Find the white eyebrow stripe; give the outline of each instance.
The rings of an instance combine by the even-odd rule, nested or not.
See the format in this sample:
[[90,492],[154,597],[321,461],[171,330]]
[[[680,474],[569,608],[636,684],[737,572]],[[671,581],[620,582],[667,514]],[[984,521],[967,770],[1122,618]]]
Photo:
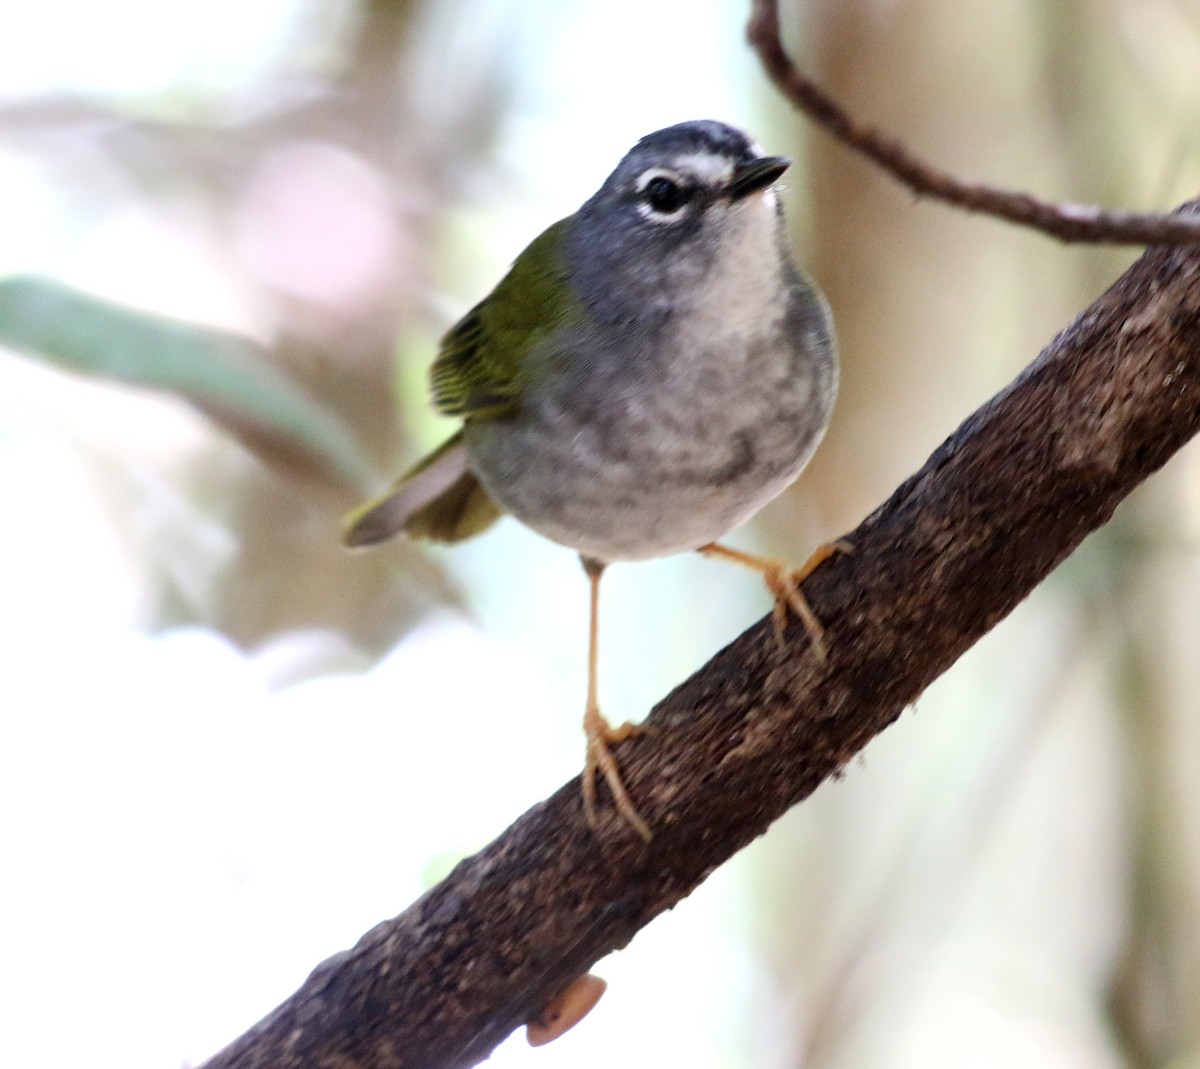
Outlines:
[[734,166],[729,157],[709,152],[699,152],[677,156],[671,161],[674,168],[685,174],[692,175],[710,187],[719,187],[729,182],[733,175]]

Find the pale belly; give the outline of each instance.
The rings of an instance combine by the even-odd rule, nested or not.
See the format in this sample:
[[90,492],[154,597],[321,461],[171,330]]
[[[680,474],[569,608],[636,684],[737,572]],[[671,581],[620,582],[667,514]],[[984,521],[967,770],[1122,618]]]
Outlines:
[[703,403],[685,404],[675,395],[665,404],[645,400],[608,408],[600,415],[549,401],[531,416],[466,428],[471,465],[490,495],[507,511],[539,533],[582,554],[605,562],[643,560],[690,550],[717,540],[755,513],[797,478],[823,436],[833,398],[814,378],[771,389],[745,389],[704,397]]

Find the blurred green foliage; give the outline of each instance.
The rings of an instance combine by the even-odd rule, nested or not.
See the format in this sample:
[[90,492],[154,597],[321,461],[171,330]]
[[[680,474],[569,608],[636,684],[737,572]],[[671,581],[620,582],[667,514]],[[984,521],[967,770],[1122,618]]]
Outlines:
[[332,415],[266,360],[263,349],[233,333],[180,322],[107,302],[51,279],[21,276],[0,280],[0,343],[71,370],[127,384],[165,391],[187,400],[252,447],[298,471],[324,474],[325,478],[362,494],[370,484],[371,471],[351,433]]

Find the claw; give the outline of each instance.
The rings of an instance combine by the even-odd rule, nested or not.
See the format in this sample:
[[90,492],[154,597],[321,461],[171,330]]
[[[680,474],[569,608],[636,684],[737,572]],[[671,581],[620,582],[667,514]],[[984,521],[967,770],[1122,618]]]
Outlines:
[[703,555],[729,560],[754,569],[760,573],[774,600],[772,618],[777,645],[784,647],[789,611],[801,620],[807,632],[815,655],[822,662],[827,661],[827,649],[824,639],[824,628],[804,596],[801,588],[804,581],[826,560],[838,553],[853,554],[853,545],[844,539],[820,545],[801,567],[792,569],[779,560],[746,553],[715,543],[700,547],[698,551]]
[[763,572],[764,582],[774,599],[773,622],[776,640],[781,649],[784,645],[789,609],[804,625],[816,656],[823,664],[827,659],[827,651],[824,640],[824,629],[802,593],[801,584],[808,573],[803,569],[790,570],[780,562],[772,562]]
[[590,704],[585,712],[584,727],[587,738],[587,755],[582,781],[582,789],[584,812],[589,825],[594,829],[598,826],[598,814],[596,802],[596,772],[601,772],[608,787],[619,815],[646,843],[652,839],[652,833],[649,826],[637,811],[623,782],[618,764],[609,746],[642,733],[641,726],[626,722],[615,729],[606,721],[596,706]]

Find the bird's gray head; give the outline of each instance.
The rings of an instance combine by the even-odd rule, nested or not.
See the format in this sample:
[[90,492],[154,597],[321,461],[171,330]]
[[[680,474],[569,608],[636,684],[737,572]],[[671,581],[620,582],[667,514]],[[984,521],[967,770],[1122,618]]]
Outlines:
[[760,257],[776,261],[784,256],[778,203],[770,187],[791,161],[764,155],[745,133],[716,121],[691,121],[648,134],[631,149],[600,188],[573,217],[567,234],[565,250],[572,279],[591,314],[603,322],[639,321],[643,330],[670,316],[692,291],[737,249],[738,259]]

